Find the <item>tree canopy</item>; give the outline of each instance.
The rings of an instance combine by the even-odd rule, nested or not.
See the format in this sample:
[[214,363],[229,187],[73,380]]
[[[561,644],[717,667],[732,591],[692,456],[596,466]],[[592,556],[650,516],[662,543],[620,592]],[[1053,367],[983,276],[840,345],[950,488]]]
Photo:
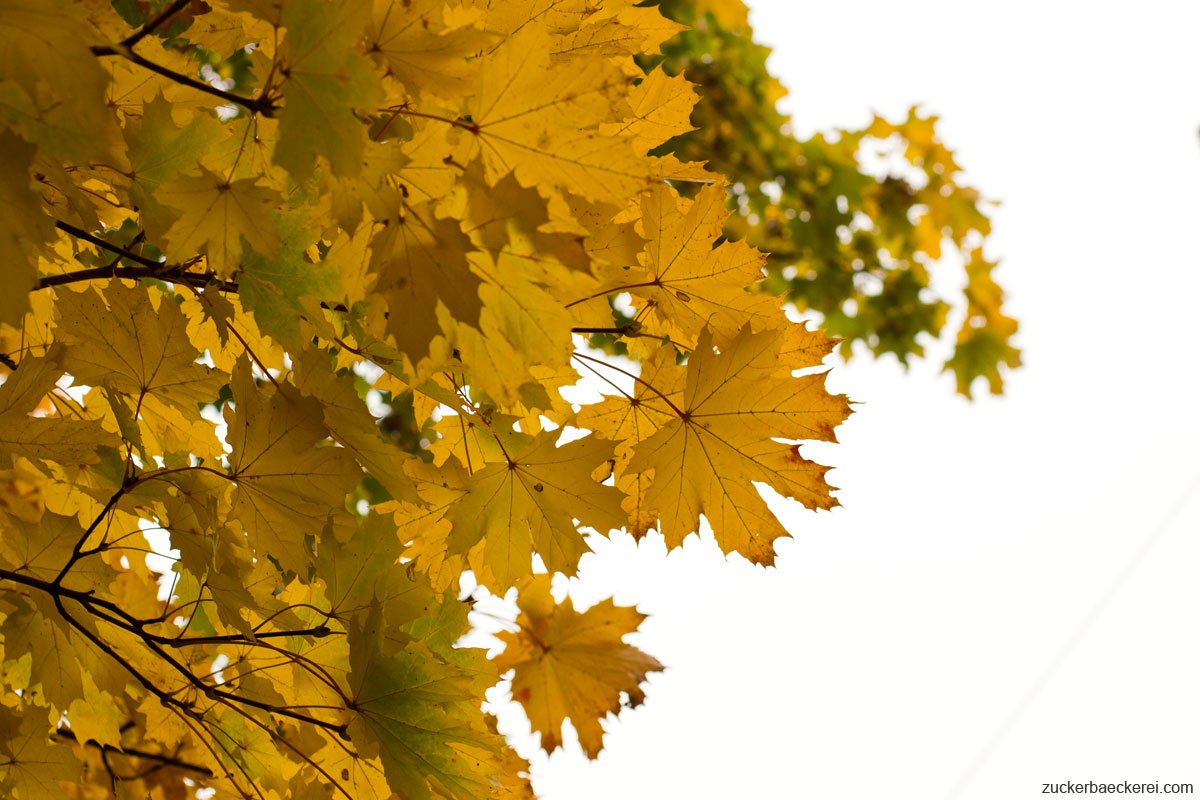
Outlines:
[[[822,363],[837,341],[784,315],[781,275],[750,242],[727,235],[751,222],[726,204],[754,193],[704,165],[701,140],[687,140],[697,93],[688,78],[650,60],[685,27],[634,1],[353,0],[8,0],[0,6],[0,223],[8,258],[0,290],[0,793],[21,800],[61,797],[448,798],[531,797],[526,764],[507,744],[481,703],[505,674],[547,752],[559,746],[568,719],[589,757],[600,752],[605,717],[642,701],[646,676],[663,665],[625,641],[644,617],[609,600],[580,611],[551,593],[551,574],[574,575],[591,536],[657,531],[673,549],[706,524],[722,550],[768,566],[784,529],[759,494],[758,483],[815,510],[836,506],[822,466],[804,457],[804,441],[833,441],[850,403],[826,390]],[[517,610],[496,653],[461,645],[476,596],[515,595]],[[587,347],[591,335],[622,342],[623,359]],[[847,178],[864,208],[880,200],[858,179]],[[576,387],[585,378],[604,393],[588,400]]]

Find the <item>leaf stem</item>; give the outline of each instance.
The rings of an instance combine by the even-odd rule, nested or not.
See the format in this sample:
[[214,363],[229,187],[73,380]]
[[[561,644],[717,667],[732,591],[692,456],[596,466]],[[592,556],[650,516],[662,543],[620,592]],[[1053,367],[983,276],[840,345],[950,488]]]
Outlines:
[[589,356],[576,352],[572,357],[596,363],[614,370],[623,374],[649,389],[665,402],[682,420],[688,420],[690,416],[679,408],[663,393],[656,387],[639,376],[605,361],[600,359]]

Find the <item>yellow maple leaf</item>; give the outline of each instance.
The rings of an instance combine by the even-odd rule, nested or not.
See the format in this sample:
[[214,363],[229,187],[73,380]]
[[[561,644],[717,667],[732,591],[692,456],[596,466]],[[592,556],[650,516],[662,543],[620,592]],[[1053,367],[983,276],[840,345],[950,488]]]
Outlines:
[[479,63],[473,57],[494,40],[494,36],[469,24],[460,12],[451,26],[445,20],[452,10],[441,0],[375,0],[371,20],[366,32],[367,52],[377,61],[386,66],[389,76],[400,82],[411,96],[425,100],[434,100],[451,108],[469,91]]
[[556,605],[550,593],[550,575],[527,575],[518,585],[519,631],[496,634],[506,647],[494,660],[499,671],[514,670],[512,693],[526,711],[534,731],[540,732],[542,749],[552,753],[561,743],[561,725],[569,717],[587,757],[595,759],[602,747],[603,732],[599,720],[621,709],[620,694],[627,694],[626,706],[637,706],[645,699],[640,685],[648,673],[665,669],[657,660],[622,640],[625,635],[635,632],[646,616],[631,607],[616,606],[610,598],[582,612],[576,612],[570,599]]
[[20,363],[20,367],[0,385],[0,457],[12,455],[76,465],[96,463],[100,457],[96,450],[101,447],[114,447],[120,442],[96,421],[53,418],[36,418],[29,415],[41,402],[43,397],[52,390],[63,372],[61,347],[55,347],[44,356],[36,358],[27,357]]
[[83,764],[75,757],[71,744],[50,737],[50,731],[44,714],[31,709],[19,716],[7,708],[0,707],[0,728],[6,733],[0,740],[0,793],[18,800],[59,800],[63,795],[62,784],[78,781]]
[[773,540],[788,533],[765,504],[753,482],[764,482],[782,495],[801,501],[806,507],[827,509],[837,505],[823,476],[828,469],[802,458],[798,446],[781,443],[776,439],[835,441],[834,428],[851,412],[846,398],[826,392],[823,373],[791,377],[791,366],[778,360],[785,336],[781,330],[753,333],[747,326],[720,353],[714,352],[712,333],[703,330],[686,369],[686,383],[680,403],[660,397],[674,414],[652,434],[635,445],[626,473],[654,470],[654,478],[645,492],[643,505],[658,518],[658,527],[669,547],[679,546],[688,534],[699,531],[701,513],[706,517],[724,553],[738,552],[754,563],[771,564],[774,558]]
[[442,304],[460,322],[477,325],[480,303],[477,290],[480,280],[470,272],[466,255],[474,247],[454,219],[437,219],[432,203],[404,208],[374,236],[371,271],[375,276],[373,291],[387,307],[385,326],[400,350],[409,355],[414,364],[429,354],[430,341],[440,333],[437,314],[438,305]]
[[169,404],[192,420],[200,420],[199,406],[213,399],[229,377],[196,362],[201,354],[187,336],[187,321],[174,299],[155,294],[157,305],[147,292],[132,288],[115,279],[107,284],[102,293],[91,289],[83,292],[64,290],[57,293],[57,339],[68,345],[64,366],[79,383],[108,387],[131,398],[138,411],[148,398]]
[[165,233],[168,256],[177,261],[185,261],[200,253],[207,256],[209,266],[220,278],[230,277],[238,270],[243,249],[243,239],[257,252],[269,258],[278,258],[280,242],[277,231],[268,213],[281,199],[278,193],[250,178],[229,181],[201,166],[200,175],[177,178],[160,186],[158,196],[163,203],[179,212],[179,216]]
[[531,556],[536,550],[549,569],[574,575],[578,559],[589,550],[574,521],[602,532],[622,526],[625,517],[620,508],[621,494],[617,489],[597,483],[591,477],[592,470],[612,456],[612,443],[591,436],[556,447],[559,432],[544,432],[535,436],[516,434],[505,437],[506,460],[485,465],[471,475],[459,500],[448,507],[446,515],[452,526],[447,542],[450,554],[467,554],[481,539],[485,543],[479,555],[480,583],[503,591],[532,569]]
[[472,121],[457,160],[465,164],[478,154],[482,156],[488,181],[494,183],[512,170],[525,186],[561,186],[595,201],[619,202],[656,183],[645,156],[636,153],[631,138],[604,136],[597,126],[626,119],[630,114],[624,94],[628,80],[616,65],[597,60],[591,69],[579,70],[568,62],[551,62],[551,34],[540,26],[528,26],[509,38],[482,59],[479,88],[467,102]]
[[86,671],[83,675],[83,697],[72,702],[67,711],[67,716],[72,730],[79,742],[93,741],[102,746],[120,748],[121,740],[120,727],[127,718],[118,707],[109,693],[97,688],[91,676]]
[[725,242],[713,248],[729,215],[722,185],[705,186],[693,201],[682,198],[664,184],[645,195],[642,201],[643,224],[647,241],[643,268],[624,271],[620,279],[634,297],[634,303],[647,309],[638,319],[649,332],[664,334],[687,347],[694,346],[702,330],[707,326],[719,343],[731,339],[746,322],[756,330],[784,327],[788,322],[777,299],[751,289],[762,277],[766,256],[742,242]]
[[670,76],[660,66],[653,69],[630,94],[632,117],[620,123],[610,123],[601,127],[602,132],[611,135],[629,135],[633,137],[634,146],[637,151],[647,151],[675,136],[680,135],[694,129],[689,118],[697,99],[693,85],[681,75]]
[[351,455],[344,448],[316,446],[329,436],[323,421],[320,402],[300,395],[289,384],[281,384],[273,393],[256,386],[246,359],[235,368],[231,386],[236,410],[226,406],[226,421],[229,426],[230,462],[236,487],[230,514],[245,525],[252,545],[261,555],[269,555],[285,569],[305,575],[312,556],[304,538],[319,539],[327,529],[338,535],[347,535],[353,523],[345,507],[345,498],[362,477]]

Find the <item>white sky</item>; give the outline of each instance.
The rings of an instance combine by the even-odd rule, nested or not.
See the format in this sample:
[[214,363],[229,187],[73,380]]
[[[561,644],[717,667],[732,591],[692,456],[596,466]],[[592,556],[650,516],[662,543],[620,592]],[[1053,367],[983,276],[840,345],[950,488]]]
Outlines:
[[[610,595],[652,614],[635,642],[671,667],[650,680],[647,703],[609,726],[605,753],[589,764],[573,741],[551,758],[533,756],[535,785],[544,800],[687,798],[1004,799],[1040,797],[1044,781],[1192,782],[1200,787],[1200,491],[1195,491],[1032,702],[1021,701],[1200,472],[1197,327],[1200,322],[1200,92],[1200,3],[898,2],[814,3],[760,0],[751,4],[758,40],[776,48],[770,67],[793,92],[784,105],[800,132],[864,125],[872,108],[897,119],[913,101],[942,116],[941,131],[975,186],[1002,202],[989,248],[1020,324],[1026,366],[1009,379],[1007,397],[967,404],[931,363],[904,373],[893,363],[861,359],[832,373],[831,387],[865,403],[840,430],[841,444],[808,451],[827,464],[844,507],[832,513],[785,512],[794,540],[781,543],[777,569],[768,571],[723,558],[713,542],[695,542],[666,558],[661,545],[597,541],[570,590],[580,607]],[[954,788],[1015,709],[1025,709],[958,794]],[[521,722],[505,714],[504,730],[518,732]],[[523,753],[533,755],[533,739],[517,737]]]

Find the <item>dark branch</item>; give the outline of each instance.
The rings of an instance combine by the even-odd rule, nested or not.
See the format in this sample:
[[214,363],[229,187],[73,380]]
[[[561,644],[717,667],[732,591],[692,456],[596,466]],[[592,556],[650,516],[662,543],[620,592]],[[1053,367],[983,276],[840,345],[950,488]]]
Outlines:
[[[212,777],[213,773],[209,768],[195,764],[161,753],[156,753],[135,748],[118,747],[111,745],[102,745],[90,740],[84,745],[99,748],[104,752],[155,761],[165,765],[176,767],[201,774],[207,777]],[[59,727],[55,732],[54,736],[71,741],[78,741],[77,737],[71,730]]]
[[56,220],[56,227],[74,237],[88,242],[107,251],[117,254],[123,258],[156,270],[168,269],[170,267],[166,263],[153,260],[106,241],[70,224]]
[[232,282],[216,280],[210,274],[179,271],[165,271],[142,267],[100,267],[40,278],[36,289],[42,289],[54,286],[113,277],[133,279],[146,278],[155,278],[166,282],[187,285],[196,288],[203,288],[212,285],[222,291],[238,292],[238,285]]
[[276,110],[276,105],[263,95],[255,98],[243,97],[220,89],[196,79],[169,69],[146,59],[126,47],[100,46],[91,46],[90,51],[98,57],[116,56],[125,58],[142,67],[165,77],[175,82],[217,97],[228,103],[238,105],[252,112],[271,118]]
[[156,17],[148,22],[139,30],[122,41],[121,46],[131,48],[143,38],[160,28],[176,14],[193,1],[191,0],[176,0]]
[[129,483],[124,483],[110,498],[100,512],[77,541],[70,557],[53,582],[54,585],[60,585],[63,579],[81,556],[83,545],[128,489]]
[[[56,220],[56,227],[72,236],[115,254],[119,257],[108,266],[86,269],[64,274],[41,277],[35,290],[54,286],[99,279],[117,277],[134,279],[143,278],[154,278],[169,282],[182,284],[197,288],[203,288],[212,285],[222,291],[237,292],[238,286],[235,282],[217,280],[212,273],[197,273],[187,272],[183,265],[175,265],[156,261],[109,242],[70,224]],[[123,267],[117,266],[122,258],[144,265],[141,267]],[[140,232],[135,242],[142,237]]]
[[635,331],[640,326],[632,324],[618,327],[578,327],[570,329],[572,333],[585,334],[611,334],[619,336],[625,335]]

